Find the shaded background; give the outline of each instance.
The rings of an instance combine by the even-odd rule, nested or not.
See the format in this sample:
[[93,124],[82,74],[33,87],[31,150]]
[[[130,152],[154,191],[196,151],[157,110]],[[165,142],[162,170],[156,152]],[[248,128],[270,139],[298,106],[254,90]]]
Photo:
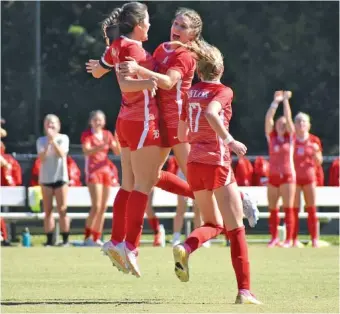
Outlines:
[[[195,9],[201,14],[204,22],[204,38],[221,49],[225,57],[226,71],[222,81],[232,87],[235,93],[233,105],[234,114],[230,131],[238,139],[246,143],[250,155],[267,154],[267,147],[264,135],[264,117],[275,89],[288,89],[293,91],[292,106],[293,114],[303,110],[312,116],[312,131],[322,139],[325,155],[337,155],[339,148],[339,2],[164,2],[157,2],[147,2],[151,19],[150,40],[143,45],[151,52],[162,42],[168,40],[171,22],[177,7],[184,6]],[[98,23],[117,6],[123,2],[41,2],[40,10],[35,2],[2,1],[1,6],[1,78],[2,116],[7,120],[6,127],[9,135],[5,140],[8,152],[35,153],[35,140],[42,132],[42,119],[48,113],[56,113],[62,120],[62,132],[69,135],[72,145],[71,152],[79,152],[80,134],[86,128],[89,112],[95,109],[102,109],[107,115],[109,128],[113,130],[119,109],[120,93],[113,73],[98,81],[85,72],[85,62],[91,57],[97,58],[101,56],[105,47]],[[36,49],[38,38],[41,38],[41,48]],[[40,64],[41,82],[38,77]]]

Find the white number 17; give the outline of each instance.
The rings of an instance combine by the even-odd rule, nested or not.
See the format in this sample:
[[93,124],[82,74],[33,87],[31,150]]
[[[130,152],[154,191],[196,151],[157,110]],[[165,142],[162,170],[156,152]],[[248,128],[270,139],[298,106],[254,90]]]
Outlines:
[[200,115],[202,110],[199,103],[189,103],[189,113],[190,127],[190,131],[193,132],[198,132],[199,125],[199,121]]

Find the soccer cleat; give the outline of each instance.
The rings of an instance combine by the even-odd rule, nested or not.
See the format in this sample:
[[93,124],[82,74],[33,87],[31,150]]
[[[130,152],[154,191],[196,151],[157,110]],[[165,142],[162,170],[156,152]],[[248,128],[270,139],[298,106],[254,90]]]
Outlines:
[[135,250],[129,250],[125,245],[125,250],[126,262],[132,274],[138,278],[140,278],[141,277],[141,273],[137,262],[138,252],[135,248]]
[[297,248],[304,248],[304,244],[297,239],[296,239],[292,241],[294,242],[293,243],[292,247]]
[[117,267],[117,269],[123,272],[124,273],[129,273],[129,269],[126,262],[125,250],[124,249],[125,245],[124,242],[122,242],[116,245],[113,244],[111,240],[103,244],[102,250],[106,256],[107,255],[109,257],[113,265]]
[[257,222],[259,219],[259,211],[255,200],[250,197],[249,194],[245,193],[243,193],[243,201],[242,199],[243,205],[243,211],[244,215],[248,220],[250,227],[254,228],[256,226]]
[[262,304],[261,302],[257,300],[255,296],[248,290],[239,290],[239,292],[236,298],[235,304],[254,304],[258,305]]
[[189,280],[189,271],[188,262],[189,254],[186,250],[184,246],[182,244],[176,245],[178,246],[173,247],[173,254],[175,265],[175,273],[179,280],[183,282],[188,282]]
[[292,248],[293,242],[292,240],[286,240],[282,243],[281,247],[284,248]]
[[281,245],[279,238],[274,238],[273,240],[272,238],[270,242],[269,242],[267,247],[270,248],[276,247],[280,247]]

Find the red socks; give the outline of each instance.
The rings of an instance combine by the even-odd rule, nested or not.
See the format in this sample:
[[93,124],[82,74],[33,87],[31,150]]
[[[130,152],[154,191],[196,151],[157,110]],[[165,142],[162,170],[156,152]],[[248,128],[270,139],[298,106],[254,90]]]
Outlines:
[[293,208],[294,217],[295,221],[293,235],[293,240],[296,240],[298,238],[299,228],[299,213],[300,209],[298,208]]
[[92,233],[92,231],[89,227],[85,227],[84,236],[85,239],[89,238]]
[[204,224],[204,225],[195,229],[189,236],[186,240],[184,244],[189,253],[192,253],[199,248],[202,244],[211,239],[221,234],[224,230],[223,226],[221,226],[210,224]]
[[250,269],[248,257],[248,251],[245,234],[245,227],[243,226],[238,228],[228,231],[228,236],[230,240],[230,247],[232,263],[235,273],[239,290],[242,289],[250,290]]
[[190,197],[190,198],[194,199],[194,196],[192,191],[188,183],[177,176],[169,172],[165,171],[161,171],[160,179],[159,180],[156,185],[158,187],[168,192],[186,197]]
[[286,241],[289,241],[293,239],[293,235],[295,227],[295,217],[293,208],[284,208],[285,216],[286,233]]
[[126,234],[126,228],[127,218],[126,220],[127,212],[127,204],[130,194],[131,193],[127,191],[120,188],[115,198],[113,206],[113,217],[112,226],[111,241],[118,243],[124,241]]
[[280,222],[279,213],[279,209],[270,209],[269,224],[269,229],[272,239],[277,239],[278,237],[278,227]]
[[92,231],[93,239],[94,243],[95,242],[101,238],[101,233],[96,231]]
[[154,233],[155,234],[157,234],[159,230],[159,220],[156,216],[154,217],[148,218],[148,221],[150,226]]
[[307,207],[306,210],[308,214],[307,222],[308,228],[311,238],[311,240],[317,240],[318,236],[318,232],[317,228],[318,219],[316,215],[316,207]]
[[0,229],[3,239],[7,241],[8,239],[6,224],[5,220],[4,219],[0,217],[0,223],[1,221],[0,228]]
[[141,234],[142,234],[145,210],[147,205],[148,199],[148,195],[135,190],[133,190],[130,195],[126,208],[127,212],[127,225],[126,240],[126,244],[129,250],[133,250],[139,247]]

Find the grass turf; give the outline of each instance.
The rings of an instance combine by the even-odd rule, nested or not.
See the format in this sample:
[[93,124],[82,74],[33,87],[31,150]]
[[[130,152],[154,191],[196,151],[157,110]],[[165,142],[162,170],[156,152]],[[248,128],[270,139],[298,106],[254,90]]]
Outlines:
[[339,265],[338,246],[319,249],[306,248],[302,249],[268,249],[263,245],[249,245],[252,277],[252,290],[264,304],[260,306],[233,304],[236,296],[236,282],[230,260],[229,248],[215,245],[208,249],[203,248],[194,253],[190,260],[190,280],[187,284],[179,282],[173,271],[172,251],[170,247],[162,248],[142,247],[140,254],[140,265],[142,272],[142,278],[138,279],[129,275],[124,275],[111,266],[108,258],[100,255],[99,248],[56,247],[46,248],[38,246],[30,248],[2,248],[2,299],[1,312],[6,313],[61,313],[65,313],[162,312],[223,312],[242,313],[285,312],[321,312],[326,313],[339,312]]

